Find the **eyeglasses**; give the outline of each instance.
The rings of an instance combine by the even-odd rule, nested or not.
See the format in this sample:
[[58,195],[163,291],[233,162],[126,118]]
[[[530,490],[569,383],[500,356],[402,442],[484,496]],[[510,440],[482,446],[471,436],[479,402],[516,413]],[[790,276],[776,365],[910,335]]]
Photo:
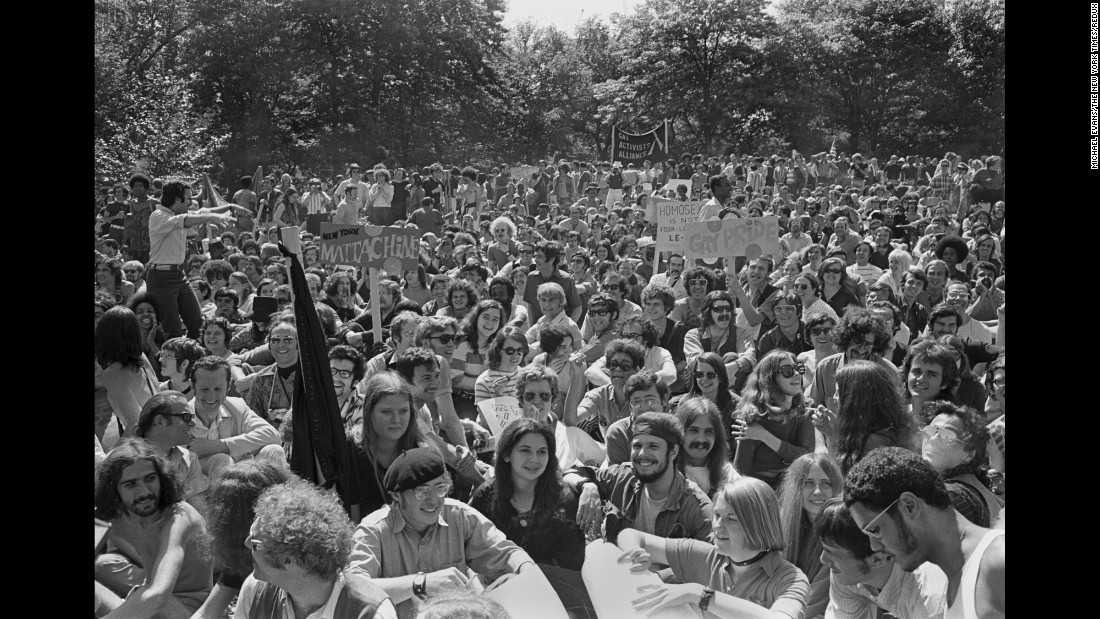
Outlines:
[[436,497],[441,499],[446,497],[450,492],[453,484],[445,483],[433,486],[419,486],[414,489],[414,494],[418,500],[426,500],[430,494],[434,493]]
[[810,329],[810,335],[815,336],[822,335],[830,333],[832,329],[828,327],[819,327]]
[[871,533],[870,529],[874,523],[878,520],[897,504],[901,497],[900,496],[892,502],[889,506],[868,522],[866,526],[861,529],[862,532],[872,539],[881,540],[882,536],[877,533]]
[[517,354],[522,353],[526,354],[527,350],[522,347],[504,347],[500,350],[506,355],[511,356]]
[[600,316],[606,316],[610,314],[610,310],[605,308],[601,309],[594,309],[590,307],[589,314]]
[[332,376],[338,376],[343,379],[349,379],[353,377],[354,373],[353,371],[343,370],[335,368],[330,368]]
[[523,250],[521,249],[519,253],[522,255],[533,255],[533,251],[527,250]]
[[998,378],[991,381],[993,385],[998,388],[1004,388],[1006,384],[1006,378]]
[[970,294],[967,292],[949,292],[946,296],[947,299],[966,299],[970,297]]
[[136,273],[140,273],[141,271],[137,269],[123,269],[123,272],[129,274]]
[[798,363],[800,364],[781,366],[778,370],[779,374],[786,378],[790,378],[797,374],[801,376],[805,374],[807,370],[806,364]]
[[643,337],[643,333],[630,333],[622,332],[621,337],[628,339],[640,338]]
[[714,306],[711,310],[714,314],[725,315],[732,314],[732,306]]
[[800,290],[806,290],[811,288],[812,287],[808,284],[799,284],[795,286],[795,287]]
[[642,399],[629,401],[630,406],[634,408],[645,406],[651,407],[659,405],[661,402],[660,398],[656,396],[648,396]]
[[694,371],[694,379],[702,379],[713,380],[718,378],[718,374],[714,372],[704,371]]
[[938,438],[945,444],[949,446],[954,446],[960,442],[957,432],[949,428],[932,425],[924,427],[923,434],[927,439],[932,440]]
[[781,306],[777,305],[774,309],[776,313],[793,313],[796,311],[796,307],[792,305],[783,305]]
[[842,270],[838,269],[826,269],[822,272],[825,274],[840,274]]
[[619,370],[626,372],[632,371],[635,367],[631,361],[625,360],[620,361],[609,361],[606,366],[608,370],[614,371]]
[[435,339],[439,340],[441,344],[446,345],[450,344],[453,340],[456,343],[460,342],[463,338],[463,336],[459,335],[442,334],[442,335],[433,336],[428,339]]
[[531,403],[535,401],[536,397],[540,398],[544,402],[549,402],[552,398],[552,394],[547,392],[525,392],[523,395],[523,400],[526,402]]
[[179,417],[185,424],[191,422],[194,416],[194,413],[187,412],[189,413],[168,413],[167,416],[175,417]]
[[688,281],[689,286],[705,286],[709,284],[708,280],[704,279],[693,279]]

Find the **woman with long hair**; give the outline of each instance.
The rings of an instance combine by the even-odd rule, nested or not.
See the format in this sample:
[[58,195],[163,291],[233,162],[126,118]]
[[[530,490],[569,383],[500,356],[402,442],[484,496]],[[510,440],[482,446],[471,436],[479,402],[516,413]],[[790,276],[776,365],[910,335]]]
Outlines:
[[808,387],[813,385],[815,372],[818,365],[822,360],[838,352],[832,340],[832,331],[838,322],[825,313],[814,313],[805,319],[805,332],[808,340],[813,349],[799,354],[796,358],[799,363],[805,364],[806,368],[805,381]]
[[788,464],[803,454],[813,451],[815,444],[814,426],[806,409],[803,379],[805,366],[797,362],[794,355],[778,348],[765,356],[753,370],[742,394],[742,399],[735,415],[733,435],[737,444],[733,465],[739,473],[759,478],[775,486]]
[[343,323],[347,323],[358,316],[363,309],[355,301],[355,281],[347,271],[335,273],[326,279],[324,291],[326,295],[320,302],[332,308]]
[[888,269],[876,282],[887,284],[891,289],[896,297],[902,296],[902,280],[912,263],[912,257],[908,252],[902,249],[895,249],[888,255]]
[[96,263],[96,290],[106,292],[114,298],[116,303],[125,303],[134,293],[134,285],[123,277],[121,265],[116,259],[100,258]]
[[849,277],[844,259],[837,257],[832,257],[824,259],[818,272],[818,276],[822,284],[820,296],[839,316],[843,315],[848,306],[861,306],[857,283]]
[[405,270],[403,278],[404,284],[402,291],[402,296],[413,300],[422,306],[434,298],[432,291],[428,288],[427,275],[423,265],[418,265],[416,269]]
[[827,316],[835,323],[839,323],[839,316],[834,309],[820,298],[821,283],[816,274],[808,273],[803,273],[795,278],[794,291],[802,303],[803,307],[802,314],[805,320],[809,320],[812,314],[822,314]]
[[718,617],[766,617],[770,619],[784,619],[803,616],[809,591],[808,578],[782,555],[785,547],[778,499],[773,489],[758,479],[743,477],[722,486],[715,498],[713,544],[691,539],[667,539],[628,528],[619,533],[616,543],[624,552],[619,561],[630,561],[632,572],[648,571],[652,563],[667,564],[683,584],[664,584],[632,601],[635,612],[646,613],[658,607],[667,608],[698,604],[706,586],[715,592],[708,602],[708,612]]
[[950,347],[931,339],[918,340],[909,348],[902,366],[903,397],[913,418],[918,420],[926,403],[937,400],[951,401],[960,382],[960,373],[955,361],[955,352]]
[[836,373],[838,404],[834,431],[823,428],[828,448],[845,475],[857,462],[876,448],[894,446],[915,449],[919,441],[914,417],[905,410],[896,375],[880,363],[868,361],[853,361],[842,366]]
[[965,349],[966,343],[956,335],[942,335],[938,340],[942,344],[948,346],[955,354],[959,375],[959,383],[954,393],[952,401],[961,406],[967,406],[979,411],[983,411],[989,395],[981,380],[972,370]]
[[258,297],[274,297],[274,291],[277,286],[276,282],[272,279],[268,278],[263,278],[257,286],[255,296]]
[[740,401],[740,397],[732,391],[723,360],[718,354],[711,352],[704,352],[689,363],[687,375],[693,377],[686,393],[670,401],[670,407],[674,407],[690,398],[700,396],[705,397],[715,404],[721,416],[728,449],[732,455],[734,440],[732,434],[732,425],[736,408]]
[[141,410],[147,400],[159,392],[159,384],[152,366],[141,347],[141,338],[138,320],[133,311],[124,306],[115,306],[106,311],[95,327],[95,345],[96,361],[103,369],[100,378],[105,389],[108,402],[119,421],[122,436],[131,436],[139,418]]
[[615,261],[615,253],[609,240],[605,238],[599,241],[595,246],[593,253],[594,258],[592,262],[591,269],[592,273],[598,273],[598,270],[601,265]]
[[349,472],[346,502],[353,523],[358,524],[362,517],[391,502],[391,498],[384,488],[383,480],[390,465],[399,454],[409,449],[431,445],[425,439],[418,421],[418,412],[408,383],[395,371],[387,371],[368,377],[363,386],[363,421],[347,435]]
[[252,285],[247,275],[242,272],[232,272],[226,285],[238,294],[239,303],[237,308],[242,315],[249,315],[252,311],[252,307],[255,296]]
[[475,380],[475,403],[488,399],[505,396],[515,396],[516,389],[515,380],[518,370],[529,351],[529,346],[524,335],[524,331],[517,327],[509,326],[499,330],[493,340],[488,352],[488,370],[480,374]]
[[715,403],[706,397],[698,396],[682,400],[675,409],[675,416],[684,425],[684,441],[676,460],[676,467],[688,479],[693,481],[713,500],[715,493],[725,483],[740,477],[730,461],[727,434],[729,424],[725,423]]
[[[475,390],[477,378],[488,369],[490,347],[503,325],[504,313],[503,307],[496,301],[489,299],[479,302],[460,324],[463,338],[456,349],[451,361],[453,398],[458,416],[473,420],[477,418],[478,413],[475,403]],[[452,304],[455,298],[454,289],[465,282],[458,280],[452,287]]]
[[791,465],[784,476],[778,493],[782,526],[786,543],[784,558],[802,571],[810,581],[810,593],[807,599],[806,617],[817,617],[823,615],[829,602],[830,570],[824,569],[820,560],[823,548],[814,528],[814,521],[828,500],[841,494],[843,487],[843,477],[840,469],[828,454],[811,453],[798,457]]
[[251,550],[245,543],[255,516],[255,502],[266,488],[295,479],[294,474],[270,461],[261,459],[248,459],[225,467],[212,481],[208,494],[207,529],[211,537],[211,548],[218,564],[222,570],[209,596],[190,619],[218,619],[223,616],[231,601],[238,593],[243,583],[254,567]]

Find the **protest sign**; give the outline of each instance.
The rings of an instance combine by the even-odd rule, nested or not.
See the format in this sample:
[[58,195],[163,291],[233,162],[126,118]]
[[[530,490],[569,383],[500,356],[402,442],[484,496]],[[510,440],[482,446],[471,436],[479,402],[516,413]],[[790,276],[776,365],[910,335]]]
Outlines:
[[[599,619],[643,616],[632,606],[632,601],[647,592],[646,587],[656,589],[663,584],[659,576],[648,570],[632,571],[630,562],[619,561],[623,551],[613,544],[599,539],[585,546],[585,559],[581,569],[582,578]],[[702,615],[695,606],[688,604],[678,604],[644,616],[654,619],[701,619]]]
[[699,212],[706,201],[699,201],[683,202],[674,200],[649,198],[649,205],[655,205],[655,218],[657,225],[656,247],[658,252],[681,252],[683,245],[682,239],[685,225],[689,223],[697,223]]
[[419,255],[419,242],[420,230],[416,228],[405,228],[338,224],[322,222],[320,226],[321,243],[320,248],[320,261],[327,264],[355,264],[362,267],[383,269],[388,273],[400,275],[406,270],[416,268]]
[[522,409],[517,398],[512,396],[502,396],[481,401],[477,405],[488,426],[488,430],[495,436],[500,436],[502,431],[511,421],[523,417]]
[[513,179],[524,181],[525,183],[529,183],[533,174],[539,171],[538,166],[535,166],[516,166],[510,168],[510,174]]
[[662,161],[668,158],[669,148],[669,123],[665,121],[653,130],[643,134],[630,134],[613,126],[611,133],[611,161],[626,164],[633,163],[640,167],[645,160]]
[[685,224],[682,245],[685,254],[695,258],[712,259],[745,256],[752,261],[763,254],[780,255],[778,218],[773,216],[760,218],[740,218],[728,217],[724,219]]

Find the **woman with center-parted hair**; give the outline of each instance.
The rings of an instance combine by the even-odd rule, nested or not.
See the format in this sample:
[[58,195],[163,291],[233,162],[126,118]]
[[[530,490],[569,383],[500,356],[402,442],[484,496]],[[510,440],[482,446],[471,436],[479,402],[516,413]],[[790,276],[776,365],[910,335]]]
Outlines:
[[785,474],[778,493],[781,519],[786,545],[784,557],[802,571],[810,581],[810,593],[807,599],[806,617],[815,618],[823,615],[829,602],[830,570],[824,569],[820,559],[823,549],[820,539],[814,529],[814,522],[828,500],[841,494],[843,486],[843,476],[838,466],[828,454],[812,453],[801,456],[792,463]]
[[[456,411],[460,417],[476,421],[478,413],[475,403],[474,391],[477,379],[487,368],[491,344],[503,325],[504,313],[503,307],[496,301],[488,299],[479,302],[461,323],[463,341],[458,344],[451,361],[451,378]],[[459,280],[454,283],[451,292],[453,299],[456,291],[465,282]]]
[[211,547],[221,571],[209,596],[191,619],[218,619],[223,616],[231,601],[238,593],[245,579],[253,569],[251,550],[244,544],[255,516],[255,503],[265,488],[295,479],[295,475],[269,461],[256,459],[239,462],[224,468],[212,482],[208,495],[207,527],[211,538]]
[[835,311],[838,316],[842,316],[847,308],[851,306],[861,306],[860,297],[856,281],[852,280],[848,274],[844,258],[833,257],[824,259],[818,272],[818,277],[822,284],[820,291],[821,298]]
[[488,370],[481,373],[475,381],[475,403],[492,398],[515,395],[515,378],[519,368],[528,352],[528,345],[522,330],[511,326],[499,330],[493,339],[488,352]]
[[805,366],[797,362],[794,355],[784,350],[775,350],[764,357],[750,375],[735,417],[733,435],[736,442],[734,466],[741,474],[759,478],[774,486],[778,484],[779,477],[796,458],[812,451],[815,446],[814,426],[806,408],[806,400],[803,395]]
[[403,451],[417,447],[433,447],[424,436],[418,423],[418,412],[409,385],[400,375],[392,370],[368,377],[364,385],[362,422],[353,428],[346,438],[348,445],[348,490],[345,499],[353,523],[358,523],[362,517],[389,503],[391,498],[384,488],[383,479],[393,460]]
[[95,341],[96,361],[103,369],[100,378],[105,389],[108,403],[119,421],[122,436],[131,436],[138,421],[141,409],[148,399],[159,392],[159,384],[153,367],[141,348],[141,338],[138,320],[133,311],[123,306],[115,306],[106,311],[95,326]]
[[634,610],[642,614],[691,604],[717,617],[750,617],[780,619],[803,616],[809,591],[808,579],[800,570],[782,556],[785,545],[776,493],[765,483],[749,476],[723,485],[717,494],[714,506],[714,528],[711,543],[690,539],[667,539],[626,528],[618,534],[617,544],[625,552],[618,561],[631,563],[631,570],[637,572],[649,570],[651,563],[667,564],[683,584],[663,584],[641,592],[633,601]]
[[716,405],[720,414],[730,456],[734,453],[735,443],[732,430],[734,414],[741,398],[731,390],[728,375],[724,370],[724,361],[715,353],[703,353],[688,364],[688,374],[692,379],[687,393],[673,398],[668,405],[674,410],[681,403],[692,397],[701,396],[706,397]]

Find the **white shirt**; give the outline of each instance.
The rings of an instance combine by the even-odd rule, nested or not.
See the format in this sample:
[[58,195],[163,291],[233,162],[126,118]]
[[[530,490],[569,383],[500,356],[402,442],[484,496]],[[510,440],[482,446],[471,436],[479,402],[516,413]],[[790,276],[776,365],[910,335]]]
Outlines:
[[184,223],[186,216],[210,213],[205,209],[201,209],[182,214],[176,214],[169,207],[159,206],[149,215],[150,257],[149,264],[182,264],[186,257],[186,230]]

